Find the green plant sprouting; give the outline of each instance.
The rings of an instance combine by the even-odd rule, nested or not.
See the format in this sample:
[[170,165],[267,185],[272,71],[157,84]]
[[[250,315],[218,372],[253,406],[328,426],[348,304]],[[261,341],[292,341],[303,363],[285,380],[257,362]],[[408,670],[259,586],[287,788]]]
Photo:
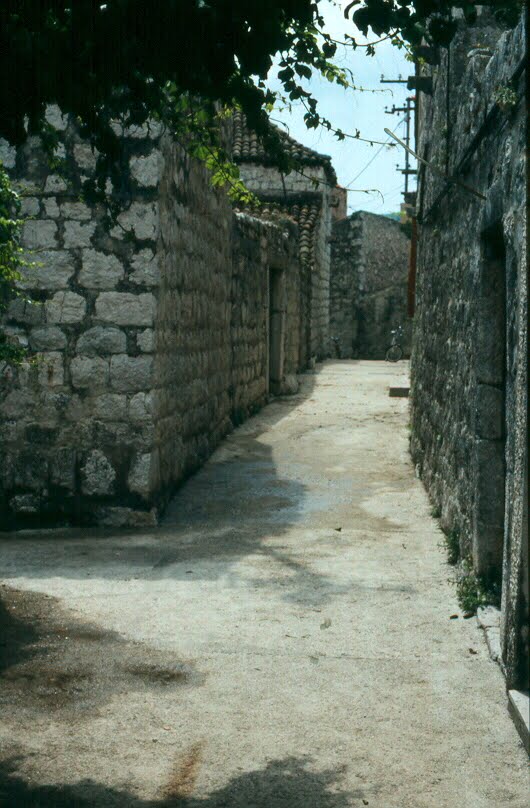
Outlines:
[[457,574],[456,583],[456,589],[458,601],[463,613],[471,615],[476,613],[478,608],[489,605],[500,606],[501,593],[499,584],[495,582],[487,581],[483,576],[479,576],[474,572],[471,559],[467,557],[462,561]]
[[507,85],[504,85],[497,88],[494,95],[495,101],[498,107],[504,112],[509,112],[514,109],[518,101],[518,97],[514,89]]
[[447,554],[447,560],[449,564],[453,566],[457,564],[460,558],[460,551],[459,532],[455,529],[444,532],[444,544]]

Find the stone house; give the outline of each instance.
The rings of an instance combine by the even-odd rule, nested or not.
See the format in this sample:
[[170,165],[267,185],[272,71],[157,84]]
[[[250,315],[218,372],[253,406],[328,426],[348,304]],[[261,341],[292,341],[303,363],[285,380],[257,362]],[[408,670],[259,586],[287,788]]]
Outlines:
[[[110,230],[103,207],[80,200],[81,181],[95,170],[95,156],[71,123],[53,106],[47,114],[61,136],[62,175],[51,169],[35,139],[16,152],[4,142],[0,156],[24,195],[24,243],[41,266],[28,271],[25,284],[37,305],[14,300],[5,319],[6,330],[36,353],[37,363],[17,370],[2,369],[0,392],[1,465],[0,474],[0,521],[3,528],[64,523],[118,525],[153,524],[178,484],[200,466],[230,429],[267,401],[269,394],[296,391],[296,373],[306,367],[310,354],[323,355],[328,331],[329,244],[327,191],[306,199],[298,188],[299,200],[270,215],[233,210],[225,194],[212,190],[207,173],[155,126],[121,132],[126,153],[121,189],[109,189],[122,208]],[[332,166],[319,160],[309,169],[333,179]],[[234,152],[241,154],[235,126]]]
[[419,237],[416,288],[416,307],[412,357],[412,455],[436,509],[440,511],[442,528],[459,546],[461,559],[469,559],[476,575],[489,587],[501,587],[500,654],[509,692],[528,688],[528,646],[527,421],[527,375],[526,175],[527,111],[525,99],[526,35],[524,18],[514,30],[504,30],[484,11],[473,28],[462,26],[448,50],[442,52],[438,65],[422,69],[426,87],[432,81],[432,94],[421,93],[418,105],[418,154],[473,189],[468,191],[420,167],[417,215]]
[[407,279],[410,241],[402,230],[399,222],[389,217],[359,211],[346,218],[334,222],[332,231],[331,252],[330,319],[331,335],[336,338],[341,358],[383,359],[390,344],[392,329],[399,325],[404,327],[405,338],[403,344],[405,357],[410,354],[410,326],[407,310]]
[[248,127],[242,113],[236,113],[234,117],[233,157],[239,166],[241,176],[248,188],[263,201],[274,205],[297,223],[299,235],[299,253],[302,270],[301,307],[300,365],[304,366],[311,360],[323,358],[330,355],[329,323],[331,250],[330,241],[333,218],[346,207],[346,190],[337,186],[337,178],[329,157],[303,146],[283,131],[279,131],[283,149],[301,163],[301,169],[283,176],[256,136]]

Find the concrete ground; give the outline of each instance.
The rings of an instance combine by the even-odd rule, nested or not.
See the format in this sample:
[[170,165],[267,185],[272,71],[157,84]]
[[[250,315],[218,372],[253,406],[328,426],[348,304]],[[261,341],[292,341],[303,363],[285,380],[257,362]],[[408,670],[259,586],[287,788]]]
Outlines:
[[345,361],[325,363],[304,377],[299,395],[274,402],[236,431],[176,496],[161,528],[126,533],[86,531],[8,536],[1,545],[3,643],[0,647],[0,805],[12,808],[114,808],[345,808],[368,805],[372,808],[521,808],[527,804],[526,756],[507,711],[502,675],[491,660],[476,620],[464,620],[458,608],[438,529],[407,452],[408,400],[388,397],[388,385],[406,384],[406,364]]

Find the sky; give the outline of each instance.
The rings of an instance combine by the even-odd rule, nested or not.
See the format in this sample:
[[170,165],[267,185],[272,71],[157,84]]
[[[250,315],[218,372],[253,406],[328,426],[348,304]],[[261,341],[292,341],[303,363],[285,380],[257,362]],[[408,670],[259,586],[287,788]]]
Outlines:
[[[355,84],[376,93],[346,90],[318,76],[303,83],[318,101],[320,113],[345,132],[360,130],[360,136],[386,142],[385,126],[403,137],[405,130],[402,113],[391,115],[385,113],[385,107],[404,107],[407,96],[411,95],[405,84],[380,84],[381,74],[386,78],[405,78],[413,72],[413,65],[404,59],[404,52],[386,41],[376,46],[376,56],[368,57],[362,47],[355,51],[339,46],[334,62],[352,71]],[[291,136],[308,147],[331,156],[340,186],[349,186],[348,201],[348,214],[359,209],[381,214],[397,212],[403,199],[404,177],[396,168],[396,163],[404,168],[404,152],[401,147],[389,148],[350,139],[339,141],[323,128],[308,131],[303,120],[304,109],[298,105],[291,113],[284,111],[272,113],[275,122],[281,121]],[[349,33],[361,42],[366,41],[348,20],[344,20],[343,9],[349,1],[322,4],[328,32],[335,38],[343,41],[344,33]],[[270,81],[272,89],[280,89],[280,82]],[[379,153],[368,167],[367,164],[380,148]],[[414,189],[414,181],[408,189]]]

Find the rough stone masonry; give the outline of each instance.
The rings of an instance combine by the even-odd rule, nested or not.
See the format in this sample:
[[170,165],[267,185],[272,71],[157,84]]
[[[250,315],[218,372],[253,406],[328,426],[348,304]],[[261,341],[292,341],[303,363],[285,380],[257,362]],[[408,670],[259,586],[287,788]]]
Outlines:
[[502,584],[501,646],[508,688],[528,687],[528,578],[526,488],[528,455],[527,434],[527,321],[525,148],[527,133],[527,112],[525,98],[526,33],[524,15],[516,29],[504,31],[483,11],[473,29],[463,25],[438,66],[424,70],[432,82],[432,96],[421,94],[419,105],[419,154],[479,192],[484,198],[452,185],[421,167],[418,204],[419,240],[415,322],[412,359],[412,454],[435,506],[440,510],[442,527],[459,542],[461,558],[471,560],[475,573],[491,584]]
[[28,271],[25,286],[37,303],[12,302],[5,321],[7,332],[34,351],[37,362],[17,370],[3,369],[0,396],[2,455],[0,494],[1,527],[68,523],[117,525],[153,523],[177,484],[203,462],[224,435],[268,399],[269,393],[294,392],[297,372],[311,349],[299,343],[307,337],[300,325],[300,310],[311,310],[302,293],[298,227],[293,218],[278,214],[266,221],[232,209],[225,194],[212,191],[206,170],[194,162],[155,126],[122,132],[127,156],[120,189],[107,189],[123,207],[114,226],[107,228],[103,206],[85,204],[80,195],[82,181],[95,170],[95,155],[56,107],[48,110],[49,119],[61,134],[62,174],[51,169],[35,138],[17,152],[4,143],[1,158],[23,193],[24,243],[40,266]]
[[409,251],[409,240],[401,228],[400,223],[391,218],[363,211],[359,211],[333,224],[331,248],[330,315],[330,328],[332,336],[336,338],[341,358],[384,359],[391,340],[391,330],[400,325],[404,328],[403,346],[406,357],[410,354],[410,324],[407,311],[407,278]]

